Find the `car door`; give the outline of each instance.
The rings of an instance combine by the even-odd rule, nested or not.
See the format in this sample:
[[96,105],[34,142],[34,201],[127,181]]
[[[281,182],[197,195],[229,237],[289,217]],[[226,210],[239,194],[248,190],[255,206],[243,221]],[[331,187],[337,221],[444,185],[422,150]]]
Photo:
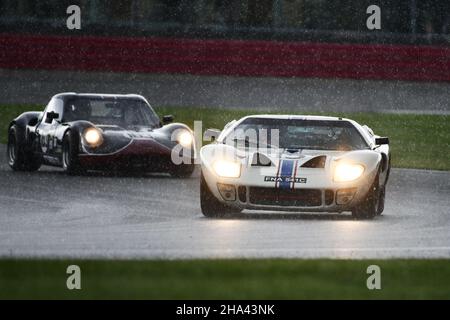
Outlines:
[[63,109],[63,102],[61,99],[53,98],[49,103],[46,108],[43,116],[40,123],[38,125],[36,131],[37,138],[44,161],[53,164],[58,164],[57,155],[57,140],[55,134],[56,131],[61,122]]

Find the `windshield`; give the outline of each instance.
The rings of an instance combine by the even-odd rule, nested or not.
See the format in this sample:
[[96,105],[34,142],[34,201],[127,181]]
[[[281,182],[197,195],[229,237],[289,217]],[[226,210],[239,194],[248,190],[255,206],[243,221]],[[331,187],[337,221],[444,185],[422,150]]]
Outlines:
[[142,100],[135,99],[93,98],[77,97],[66,102],[64,108],[64,122],[70,122],[80,120],[84,120],[89,121],[97,125],[111,125],[125,128],[146,127],[159,127],[160,122],[158,117],[151,107]]
[[248,118],[234,128],[227,136],[224,140],[225,143],[237,146],[266,148],[269,147],[277,147],[285,149],[302,149],[331,150],[348,151],[352,150],[369,149],[368,145],[353,124],[347,121],[337,120],[326,121],[320,120],[280,119],[252,118]]

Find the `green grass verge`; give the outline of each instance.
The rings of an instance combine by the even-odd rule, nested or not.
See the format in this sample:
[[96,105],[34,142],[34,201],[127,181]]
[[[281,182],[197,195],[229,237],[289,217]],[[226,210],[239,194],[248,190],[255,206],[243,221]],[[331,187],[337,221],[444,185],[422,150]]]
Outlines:
[[[431,169],[442,170],[450,170],[450,159],[447,152],[450,146],[450,115],[424,115],[402,114],[360,113],[333,113],[333,115],[351,118],[363,124],[369,125],[376,133],[390,137],[392,152],[392,163],[394,167]],[[249,114],[258,113],[257,111],[247,110],[236,110],[209,108],[165,107],[156,107],[159,115],[168,114],[173,114],[178,122],[185,122],[192,127],[194,120],[203,120],[203,130],[211,127],[220,129],[229,121]],[[42,110],[41,106],[0,106],[0,143],[6,143],[6,129],[10,120],[22,112],[32,110]]]
[[[118,261],[34,260],[0,260],[0,299],[201,299],[450,299],[450,260],[382,260],[378,261],[360,260],[306,260],[270,259],[268,260],[198,260],[176,261]],[[67,265],[76,264],[81,268],[81,290],[71,290],[66,289]],[[367,277],[366,270],[371,263],[381,267],[381,290],[368,290],[366,286]]]

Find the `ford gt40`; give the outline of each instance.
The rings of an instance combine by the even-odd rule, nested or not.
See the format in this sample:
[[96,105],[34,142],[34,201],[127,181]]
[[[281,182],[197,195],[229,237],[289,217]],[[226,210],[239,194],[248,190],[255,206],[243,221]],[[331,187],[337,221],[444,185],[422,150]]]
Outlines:
[[318,116],[256,115],[245,117],[227,124],[222,132],[213,129],[207,130],[206,134],[216,138],[214,142],[200,149],[201,171],[200,199],[203,214],[208,217],[217,217],[242,211],[244,209],[278,211],[316,212],[339,212],[350,211],[357,219],[372,218],[384,211],[385,192],[390,170],[389,138],[376,135],[370,128],[349,119]]

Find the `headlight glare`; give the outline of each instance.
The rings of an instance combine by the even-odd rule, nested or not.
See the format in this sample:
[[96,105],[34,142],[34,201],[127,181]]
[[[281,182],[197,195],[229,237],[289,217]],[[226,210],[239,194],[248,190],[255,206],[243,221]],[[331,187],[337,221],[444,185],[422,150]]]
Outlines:
[[361,177],[364,171],[364,166],[360,164],[342,163],[338,163],[335,168],[334,175],[334,181],[339,182],[346,182],[355,180]]
[[177,140],[180,145],[185,148],[189,148],[191,147],[193,142],[193,137],[192,135],[189,131],[185,130],[184,130],[177,134]]
[[99,129],[92,127],[85,130],[83,136],[84,134],[84,139],[87,144],[91,147],[97,147],[103,143],[103,138],[102,133]]
[[240,176],[241,164],[237,162],[226,160],[219,160],[215,162],[214,161],[213,168],[214,170],[217,175],[221,177],[234,178],[236,178]]

